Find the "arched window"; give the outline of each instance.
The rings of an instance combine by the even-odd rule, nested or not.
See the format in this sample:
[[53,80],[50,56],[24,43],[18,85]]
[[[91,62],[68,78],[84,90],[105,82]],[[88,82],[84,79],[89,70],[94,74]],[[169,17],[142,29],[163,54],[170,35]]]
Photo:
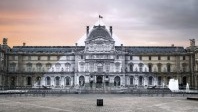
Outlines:
[[55,65],[57,73],[58,72],[60,71],[61,64],[60,63],[56,63]]
[[132,72],[133,72],[133,68],[134,64],[132,63],[130,63],[129,66],[129,71]]
[[27,77],[27,85],[32,85],[32,78],[31,77]]
[[142,72],[143,70],[143,63],[140,63],[138,64],[139,68],[139,72]]
[[31,72],[32,68],[32,63],[28,63],[26,64],[27,68],[27,71],[30,72]]
[[120,86],[120,77],[118,76],[117,75],[114,79],[114,86]]
[[102,63],[98,63],[97,68],[98,72],[103,72],[103,64]]
[[153,85],[153,77],[151,75],[149,78],[149,85]]
[[130,78],[130,85],[134,85],[134,77],[132,75]]
[[141,75],[139,78],[139,85],[142,86],[143,84],[144,79],[143,78]]
[[157,64],[158,70],[158,72],[161,72],[161,68],[162,64],[160,63]]
[[152,72],[152,63],[150,63],[148,64],[149,72]]
[[84,76],[80,76],[79,79],[79,84],[80,86],[84,86],[85,80]]
[[68,72],[70,71],[71,64],[70,63],[66,63],[65,65],[67,73]]
[[167,72],[171,72],[171,64],[169,63],[167,63]]
[[48,75],[48,77],[46,77],[46,85],[49,85],[47,86],[51,85],[51,79]]
[[41,71],[42,64],[41,63],[37,63],[36,66],[38,72],[42,72]]
[[51,63],[47,63],[46,66],[47,69],[49,70],[51,67],[52,66]]
[[71,78],[67,76],[65,79],[65,85],[67,86],[71,85]]

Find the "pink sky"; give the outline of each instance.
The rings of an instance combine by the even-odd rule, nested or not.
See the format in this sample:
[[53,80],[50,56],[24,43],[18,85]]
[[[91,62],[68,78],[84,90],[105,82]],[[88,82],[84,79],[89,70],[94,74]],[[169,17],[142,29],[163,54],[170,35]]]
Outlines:
[[98,15],[100,14],[104,17],[103,20],[108,26],[111,25],[113,26],[113,31],[124,43],[124,45],[131,46],[169,46],[172,44],[185,47],[189,45],[189,38],[197,38],[198,25],[197,21],[198,17],[196,13],[198,11],[196,5],[197,4],[196,0],[191,0],[191,2],[186,1],[180,2],[182,3],[174,2],[170,3],[172,0],[162,1],[164,0],[152,1],[147,0],[143,2],[136,0],[127,0],[124,2],[117,0],[111,0],[107,1],[103,0],[99,1],[93,0],[82,1],[70,0],[34,0],[30,1],[24,0],[0,0],[0,39],[4,38],[8,38],[8,42],[9,46],[20,46],[24,42],[29,46],[68,46],[73,45],[82,37],[86,30],[87,25],[92,26],[98,19]]

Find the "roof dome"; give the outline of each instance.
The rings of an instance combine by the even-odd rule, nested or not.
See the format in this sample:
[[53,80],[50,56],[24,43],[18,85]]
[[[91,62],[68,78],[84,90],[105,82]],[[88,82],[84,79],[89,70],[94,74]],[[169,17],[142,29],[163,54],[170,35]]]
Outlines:
[[106,26],[102,26],[98,25],[100,26],[94,26],[92,30],[89,34],[87,38],[87,40],[90,40],[100,37],[104,38],[108,40],[113,40],[113,39],[108,31],[105,27]]

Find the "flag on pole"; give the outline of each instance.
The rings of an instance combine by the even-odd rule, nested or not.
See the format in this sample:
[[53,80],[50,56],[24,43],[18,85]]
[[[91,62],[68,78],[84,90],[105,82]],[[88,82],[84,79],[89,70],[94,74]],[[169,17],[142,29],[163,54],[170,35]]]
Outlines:
[[100,18],[102,19],[103,18],[100,14],[99,17]]

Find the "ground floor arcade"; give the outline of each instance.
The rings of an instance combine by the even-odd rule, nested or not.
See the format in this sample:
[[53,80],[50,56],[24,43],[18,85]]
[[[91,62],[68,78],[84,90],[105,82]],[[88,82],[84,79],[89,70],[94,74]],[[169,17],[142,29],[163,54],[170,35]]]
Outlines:
[[97,74],[93,75],[81,74],[64,74],[46,74],[44,75],[37,75],[33,76],[29,75],[23,76],[25,75],[13,75],[8,77],[4,77],[4,81],[5,86],[22,86],[38,88],[42,87],[57,88],[61,88],[80,87],[100,88],[107,87],[150,87],[154,86],[161,87],[167,87],[168,83],[171,78],[178,79],[180,85],[185,85],[190,82],[190,79],[188,75],[179,76],[179,78],[177,75],[173,76],[169,76],[161,75],[156,76],[140,74],[141,75],[133,74],[108,74],[110,75],[103,74],[101,75]]

